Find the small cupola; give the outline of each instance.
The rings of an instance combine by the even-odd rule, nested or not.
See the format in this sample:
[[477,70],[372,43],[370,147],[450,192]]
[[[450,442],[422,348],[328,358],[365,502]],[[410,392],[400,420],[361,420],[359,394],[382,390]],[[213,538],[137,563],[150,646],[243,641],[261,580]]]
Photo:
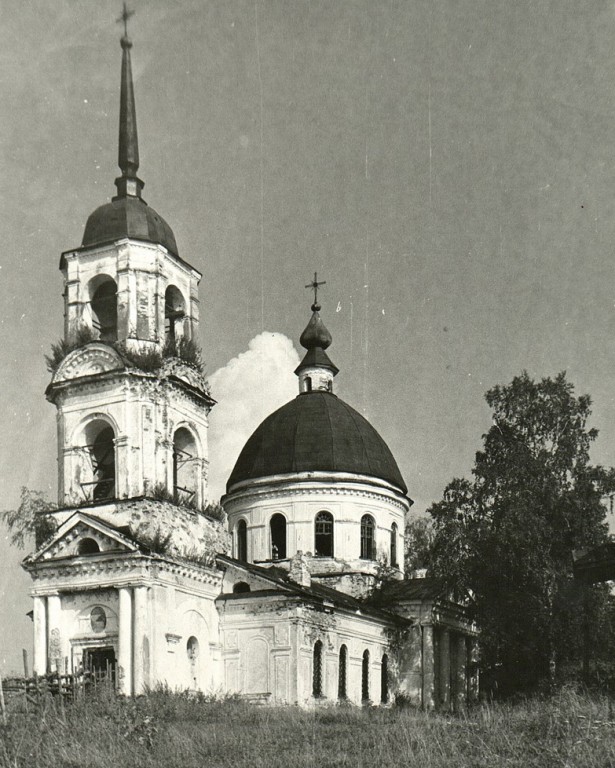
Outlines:
[[325,351],[332,342],[332,336],[324,324],[320,316],[321,307],[317,299],[318,286],[325,284],[326,281],[317,282],[317,273],[315,273],[313,282],[305,286],[314,289],[314,302],[311,307],[312,315],[300,338],[300,343],[307,351],[302,361],[295,371],[299,379],[299,385],[300,393],[321,392],[333,392],[333,379],[339,370],[332,362]]

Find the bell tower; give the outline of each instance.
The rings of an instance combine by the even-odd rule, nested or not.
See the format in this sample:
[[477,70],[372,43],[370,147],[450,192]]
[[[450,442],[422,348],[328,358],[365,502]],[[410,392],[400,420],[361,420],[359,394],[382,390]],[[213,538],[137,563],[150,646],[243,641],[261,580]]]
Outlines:
[[[132,45],[125,26],[122,45],[118,165],[121,173],[115,181],[116,193],[112,200],[96,209],[88,218],[81,246],[62,253],[60,266],[64,279],[64,339],[54,348],[52,380],[46,394],[57,409],[59,507],[116,504],[116,523],[122,513],[116,502],[147,496],[200,508],[207,500],[207,442],[208,414],[214,403],[205,379],[196,340],[199,320],[198,285],[202,275],[180,256],[171,226],[142,198],[143,182],[138,176],[139,152],[131,57]],[[126,26],[128,11],[121,16]]]

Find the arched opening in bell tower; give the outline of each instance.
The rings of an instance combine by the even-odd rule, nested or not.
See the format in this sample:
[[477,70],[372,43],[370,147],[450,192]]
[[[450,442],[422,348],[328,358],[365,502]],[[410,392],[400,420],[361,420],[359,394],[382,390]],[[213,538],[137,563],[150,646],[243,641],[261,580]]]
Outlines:
[[173,438],[173,493],[176,503],[192,504],[199,501],[197,493],[198,485],[198,455],[196,441],[192,433],[186,427],[181,427],[175,431]]
[[182,294],[177,287],[170,285],[165,292],[165,342],[171,344],[175,342],[184,335],[184,323],[186,314],[185,307],[185,302]]
[[117,284],[109,275],[100,275],[90,281],[89,288],[90,305],[93,330],[97,332],[101,341],[110,342],[118,341],[117,308]]
[[85,447],[88,453],[91,472],[90,478],[81,482],[82,493],[87,501],[101,501],[115,498],[116,494],[115,482],[116,478],[115,443],[115,436],[113,428],[105,421],[97,419],[88,424],[85,431],[86,443]]

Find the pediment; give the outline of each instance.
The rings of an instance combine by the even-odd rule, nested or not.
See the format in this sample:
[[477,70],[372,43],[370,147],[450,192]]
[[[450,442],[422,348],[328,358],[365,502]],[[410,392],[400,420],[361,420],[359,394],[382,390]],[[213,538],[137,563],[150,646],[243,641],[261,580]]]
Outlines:
[[163,373],[167,376],[174,376],[182,380],[190,386],[209,395],[209,387],[205,378],[201,373],[191,366],[187,364],[178,358],[166,358],[163,364]]
[[289,593],[289,587],[283,583],[277,575],[268,572],[268,568],[260,568],[235,561],[223,556],[218,556],[219,564],[223,565],[224,573],[222,588],[222,592],[227,594],[237,592],[237,584],[248,585],[250,592],[259,591],[278,591],[282,593]]
[[37,563],[70,557],[85,557],[108,553],[131,553],[139,550],[138,544],[118,531],[83,513],[75,513],[59,527],[55,534],[35,553],[25,560],[29,563]]
[[59,366],[52,380],[52,384],[62,381],[70,380],[82,377],[124,369],[125,365],[121,357],[112,347],[100,342],[93,342],[70,352]]

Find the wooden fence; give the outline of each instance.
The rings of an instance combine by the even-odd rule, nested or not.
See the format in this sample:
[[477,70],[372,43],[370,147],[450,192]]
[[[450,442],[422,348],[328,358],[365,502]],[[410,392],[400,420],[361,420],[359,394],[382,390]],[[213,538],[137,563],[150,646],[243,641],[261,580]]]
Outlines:
[[20,700],[28,710],[28,705],[37,705],[42,696],[59,696],[62,700],[73,699],[102,687],[114,689],[115,684],[113,668],[88,670],[72,674],[50,673],[44,676],[0,678],[0,707],[2,716],[5,720],[6,710],[11,703],[17,704]]

